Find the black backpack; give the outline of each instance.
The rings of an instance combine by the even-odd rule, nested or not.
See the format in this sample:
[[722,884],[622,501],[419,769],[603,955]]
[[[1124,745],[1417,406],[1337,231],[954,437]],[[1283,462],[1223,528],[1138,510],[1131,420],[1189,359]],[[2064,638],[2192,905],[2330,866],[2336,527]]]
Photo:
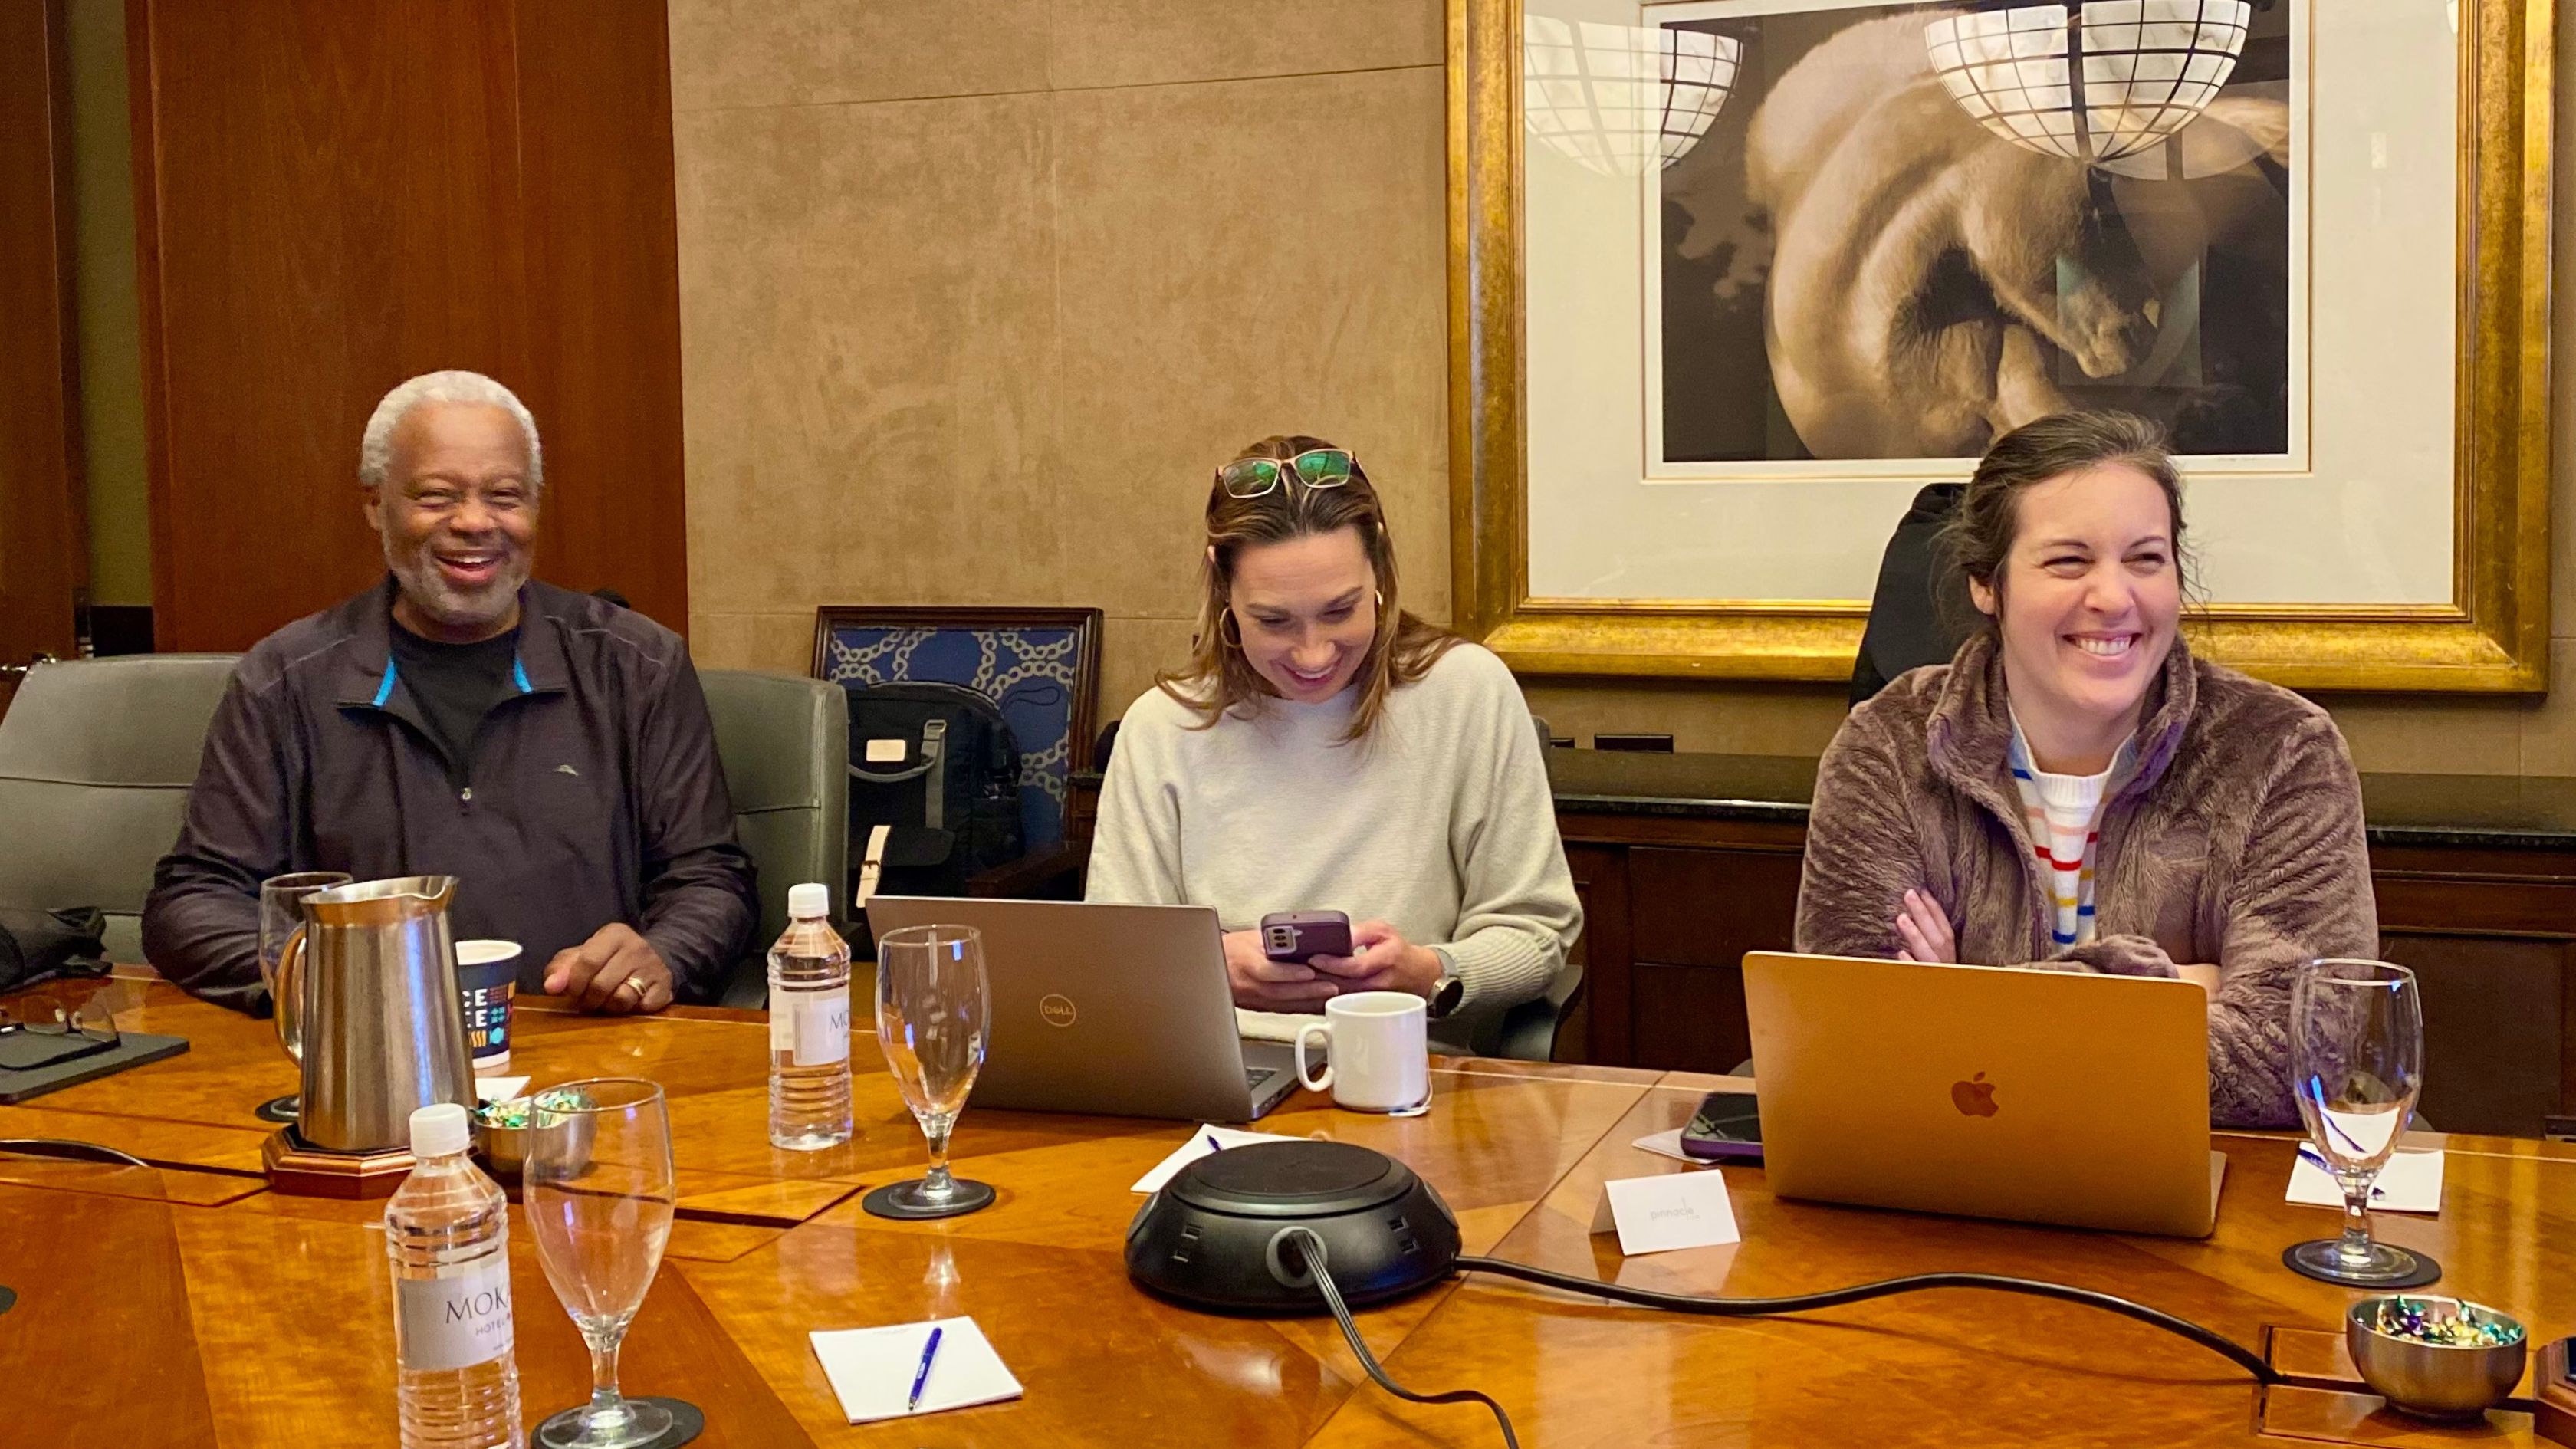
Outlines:
[[[993,698],[952,684],[911,682],[868,685],[844,681],[849,715],[849,829],[853,916],[869,894],[963,895],[970,877],[1026,854],[1019,785],[1020,756],[1013,734]],[[876,878],[868,883],[869,850],[883,827]]]

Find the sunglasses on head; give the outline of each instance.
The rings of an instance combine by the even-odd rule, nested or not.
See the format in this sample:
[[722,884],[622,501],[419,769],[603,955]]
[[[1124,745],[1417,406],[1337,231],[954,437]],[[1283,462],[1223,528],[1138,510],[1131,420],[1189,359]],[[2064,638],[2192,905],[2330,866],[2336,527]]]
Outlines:
[[1313,491],[1344,486],[1351,480],[1355,465],[1351,452],[1330,447],[1307,450],[1285,460],[1264,456],[1245,456],[1217,469],[1217,481],[1230,498],[1249,499],[1264,496],[1283,487],[1283,478],[1291,478]]

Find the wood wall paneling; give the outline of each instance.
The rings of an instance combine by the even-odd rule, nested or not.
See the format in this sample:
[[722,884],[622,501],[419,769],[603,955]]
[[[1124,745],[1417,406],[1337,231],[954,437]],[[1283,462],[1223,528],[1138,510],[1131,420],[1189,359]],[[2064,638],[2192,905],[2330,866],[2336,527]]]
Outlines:
[[[668,76],[661,3],[541,5],[531,0],[420,0],[392,24],[380,8],[301,0],[244,0],[224,6],[129,0],[146,403],[150,434],[156,628],[163,649],[234,649],[363,587],[381,574],[380,548],[360,516],[355,469],[362,425],[383,391],[407,375],[450,366],[486,371],[521,392],[544,435],[550,475],[537,572],[579,588],[612,582],[648,613],[678,629],[686,624],[674,247],[652,245],[655,217],[630,213],[659,188],[659,232],[671,232]],[[629,225],[642,241],[615,258],[600,237]]]
[[676,212],[668,31],[662,0],[522,0],[516,11],[520,175],[528,291],[544,314],[527,338],[526,398],[546,435],[550,495],[539,569],[546,577],[576,588],[614,587],[651,618],[685,633],[688,614]]
[[[72,280],[73,233],[68,50],[61,0],[26,0],[0,7],[0,338],[0,532],[0,663],[23,663],[39,650],[67,657],[73,652],[75,595],[88,576],[83,531],[75,308]],[[0,709],[14,690],[14,679],[0,675]]]

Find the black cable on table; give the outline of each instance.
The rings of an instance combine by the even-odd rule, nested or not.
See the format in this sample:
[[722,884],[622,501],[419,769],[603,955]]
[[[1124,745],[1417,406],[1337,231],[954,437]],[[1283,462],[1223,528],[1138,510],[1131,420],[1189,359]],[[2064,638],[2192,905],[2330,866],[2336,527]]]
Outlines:
[[1654,1292],[1489,1257],[1463,1256],[1455,1264],[1460,1270],[1491,1273],[1578,1293],[1671,1312],[1714,1316],[1747,1317],[1815,1311],[1902,1293],[1949,1288],[2005,1292],[2058,1300],[2117,1314],[2181,1337],[2229,1359],[2265,1385],[2282,1383],[2282,1377],[2257,1353],[2211,1330],[2162,1311],[2109,1294],[2049,1282],[1988,1274],[1947,1272],[1914,1275],[1805,1294],[1765,1298],[1720,1298]]
[[1388,1377],[1361,1336],[1348,1307],[1325,1266],[1325,1244],[1312,1230],[1301,1226],[1288,1229],[1285,1236],[1304,1245],[1300,1256],[1356,1357],[1371,1378],[1386,1391],[1408,1402],[1431,1405],[1473,1402],[1485,1404],[1497,1418],[1507,1449],[1518,1449],[1518,1442],[1507,1413],[1495,1399],[1473,1389],[1423,1395],[1403,1388]]

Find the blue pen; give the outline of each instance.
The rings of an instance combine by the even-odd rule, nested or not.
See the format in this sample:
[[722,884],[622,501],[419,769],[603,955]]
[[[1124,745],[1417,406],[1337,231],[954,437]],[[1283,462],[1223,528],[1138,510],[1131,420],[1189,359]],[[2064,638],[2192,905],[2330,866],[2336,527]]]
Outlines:
[[1223,1144],[1212,1134],[1205,1138],[1212,1152],[1223,1150]]
[[[2303,1144],[2298,1149],[2298,1155],[2309,1162],[2332,1175],[2333,1169],[2322,1156],[2313,1147]],[[2386,1188],[2375,1185],[2371,1188],[2370,1197],[2376,1199],[2386,1196]]]
[[935,1325],[928,1338],[910,1392],[907,1407],[907,1413],[917,1411],[924,1389],[943,1335],[943,1328]]

